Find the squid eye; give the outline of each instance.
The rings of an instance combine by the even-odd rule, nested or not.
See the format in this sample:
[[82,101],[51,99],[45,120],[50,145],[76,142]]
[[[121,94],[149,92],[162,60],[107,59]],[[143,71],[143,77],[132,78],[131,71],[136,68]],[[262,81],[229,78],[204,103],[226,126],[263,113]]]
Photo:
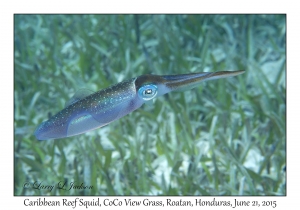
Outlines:
[[140,88],[139,87],[138,93],[139,97],[140,97],[144,100],[150,100],[154,98],[157,94],[157,86],[153,85],[145,85]]

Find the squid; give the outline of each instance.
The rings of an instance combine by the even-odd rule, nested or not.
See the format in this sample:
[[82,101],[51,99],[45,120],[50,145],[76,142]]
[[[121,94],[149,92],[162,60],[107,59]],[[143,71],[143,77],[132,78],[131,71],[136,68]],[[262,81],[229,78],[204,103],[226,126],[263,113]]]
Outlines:
[[132,112],[142,106],[145,102],[173,91],[183,91],[191,89],[199,85],[200,82],[205,81],[236,76],[244,73],[243,69],[238,71],[230,71],[208,72],[195,73],[175,75],[142,75],[119,83],[94,93],[85,89],[79,90],[70,100],[66,105],[66,107],[48,120],[40,124],[34,132],[35,137],[39,140],[43,140],[58,139],[78,135],[104,126]]

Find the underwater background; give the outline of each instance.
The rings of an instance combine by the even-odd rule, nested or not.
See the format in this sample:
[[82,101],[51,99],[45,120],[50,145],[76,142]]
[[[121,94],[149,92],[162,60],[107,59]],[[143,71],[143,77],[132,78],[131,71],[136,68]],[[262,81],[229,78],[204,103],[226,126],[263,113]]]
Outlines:
[[[286,154],[286,15],[14,15],[14,195],[286,195],[285,176]],[[225,70],[246,70],[244,74],[231,78],[205,82],[190,91],[170,93],[154,100],[153,104],[145,104],[141,108],[102,128],[80,135],[58,140],[38,141],[33,134],[38,125],[61,110],[77,90],[84,88],[97,91],[122,81],[145,74],[167,75],[200,72],[212,72]]]

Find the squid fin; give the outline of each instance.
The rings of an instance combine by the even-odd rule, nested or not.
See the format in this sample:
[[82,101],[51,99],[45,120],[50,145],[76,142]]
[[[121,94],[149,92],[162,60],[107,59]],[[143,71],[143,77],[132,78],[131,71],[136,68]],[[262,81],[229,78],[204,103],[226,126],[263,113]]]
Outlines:
[[82,88],[84,89],[80,89],[77,91],[76,92],[72,98],[70,99],[69,100],[65,105],[65,107],[69,106],[82,99],[94,93],[94,92],[88,89]]

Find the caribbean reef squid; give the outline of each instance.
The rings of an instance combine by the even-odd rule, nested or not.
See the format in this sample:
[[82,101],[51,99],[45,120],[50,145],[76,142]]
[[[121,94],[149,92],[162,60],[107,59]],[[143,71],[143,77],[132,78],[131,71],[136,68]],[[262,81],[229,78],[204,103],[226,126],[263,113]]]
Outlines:
[[102,127],[132,112],[142,106],[145,102],[173,91],[182,91],[194,88],[199,85],[200,82],[210,80],[225,78],[238,75],[245,72],[241,70],[239,71],[231,71],[209,72],[194,73],[177,75],[144,75],[127,80],[94,93],[85,89],[77,92],[66,105],[66,107],[48,120],[40,124],[35,131],[35,135],[38,140],[44,140],[64,138],[84,133],[91,130]]

